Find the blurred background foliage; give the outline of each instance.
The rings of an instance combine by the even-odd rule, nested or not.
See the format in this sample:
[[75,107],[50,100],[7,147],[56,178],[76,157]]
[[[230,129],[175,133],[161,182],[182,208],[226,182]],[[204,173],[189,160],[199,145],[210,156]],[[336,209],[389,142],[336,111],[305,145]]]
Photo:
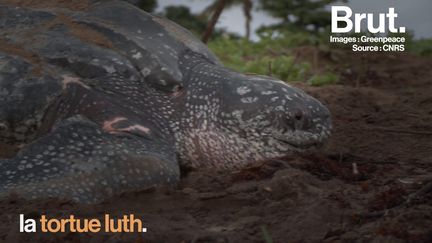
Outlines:
[[[206,42],[207,40],[204,36],[208,33],[209,40],[208,45],[227,67],[245,73],[271,75],[285,81],[302,81],[312,85],[321,85],[337,83],[339,79],[339,75],[326,68],[320,68],[312,61],[300,60],[295,52],[296,48],[307,46],[329,54],[342,48],[351,48],[351,45],[340,45],[336,48],[330,48],[336,44],[329,44],[330,26],[331,22],[329,8],[331,4],[347,2],[347,0],[214,0],[199,13],[192,13],[189,7],[185,5],[167,6],[160,12],[155,12],[158,5],[157,0],[126,0],[146,11],[164,16],[171,20],[188,29],[199,38]],[[215,28],[216,23],[222,11],[236,6],[240,6],[245,17],[245,36],[241,36],[237,33],[231,33],[223,29]],[[405,44],[405,49],[414,54],[423,56],[432,55],[432,39],[425,39],[415,40],[410,32],[403,35],[407,40]],[[252,11],[262,11],[278,20],[276,24],[259,27],[256,31],[259,41],[250,41],[251,29]],[[182,1],[182,4],[194,4],[194,1]],[[366,34],[352,34],[357,37]]]

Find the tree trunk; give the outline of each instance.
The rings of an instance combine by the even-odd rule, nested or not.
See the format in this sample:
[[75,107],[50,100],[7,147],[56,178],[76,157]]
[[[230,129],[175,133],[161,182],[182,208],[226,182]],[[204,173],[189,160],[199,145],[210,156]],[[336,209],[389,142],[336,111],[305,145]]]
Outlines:
[[207,43],[211,36],[213,32],[215,26],[225,6],[225,0],[219,0],[219,3],[208,24],[204,33],[202,37],[202,41],[205,43]]
[[245,22],[246,35],[245,36],[248,41],[250,40],[250,26],[252,18],[251,13],[252,8],[253,4],[251,0],[244,0],[243,3],[243,9],[246,21]]

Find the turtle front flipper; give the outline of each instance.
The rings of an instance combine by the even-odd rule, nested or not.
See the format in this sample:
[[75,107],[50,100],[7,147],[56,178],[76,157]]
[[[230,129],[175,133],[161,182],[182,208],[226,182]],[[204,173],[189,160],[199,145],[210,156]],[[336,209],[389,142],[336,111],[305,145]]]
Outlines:
[[79,202],[94,203],[123,192],[140,190],[161,185],[175,185],[179,178],[179,169],[175,156],[173,145],[167,144],[162,141],[156,141],[127,133],[125,134],[117,133],[113,134],[105,131],[97,124],[81,116],[74,116],[63,121],[53,129],[53,131],[23,148],[14,159],[0,160],[0,196],[6,196],[12,193],[27,199],[50,198],[57,198],[68,199]]

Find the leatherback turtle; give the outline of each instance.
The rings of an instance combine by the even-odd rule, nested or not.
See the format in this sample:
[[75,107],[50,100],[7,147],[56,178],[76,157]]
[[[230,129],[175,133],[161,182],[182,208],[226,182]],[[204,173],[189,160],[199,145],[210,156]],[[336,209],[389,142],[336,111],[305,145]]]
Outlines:
[[273,158],[316,147],[323,143],[330,135],[331,123],[329,111],[318,101],[300,90],[271,77],[243,75],[224,67],[209,49],[186,30],[172,22],[150,14],[122,1],[105,1],[80,8],[44,6],[20,6],[0,5],[0,143],[19,142],[23,146],[14,158],[0,160],[0,196],[15,193],[24,198],[63,198],[81,202],[97,202],[117,193],[162,185],[175,185],[179,180],[180,166],[195,168],[212,168],[220,170],[235,170],[265,159]]

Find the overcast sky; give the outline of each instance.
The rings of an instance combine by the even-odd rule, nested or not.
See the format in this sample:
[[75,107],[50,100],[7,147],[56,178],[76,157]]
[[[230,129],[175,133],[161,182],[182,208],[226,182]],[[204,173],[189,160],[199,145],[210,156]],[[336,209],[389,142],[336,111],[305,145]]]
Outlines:
[[[415,37],[418,38],[427,38],[432,37],[432,0],[350,0],[347,5],[351,7],[353,12],[362,13],[379,13],[377,12],[387,13],[389,7],[394,7],[399,16],[396,20],[396,27],[404,26],[409,30],[414,31]],[[241,7],[237,6],[229,9],[224,10],[220,20],[216,26],[244,35],[245,30],[244,26],[245,22]],[[165,6],[172,5],[186,5],[194,12],[199,12],[211,3],[214,0],[158,0],[158,11],[162,11]],[[264,24],[269,24],[276,23],[277,20],[260,11],[253,12],[252,28],[255,29]],[[254,35],[252,39],[256,39],[256,35]]]

